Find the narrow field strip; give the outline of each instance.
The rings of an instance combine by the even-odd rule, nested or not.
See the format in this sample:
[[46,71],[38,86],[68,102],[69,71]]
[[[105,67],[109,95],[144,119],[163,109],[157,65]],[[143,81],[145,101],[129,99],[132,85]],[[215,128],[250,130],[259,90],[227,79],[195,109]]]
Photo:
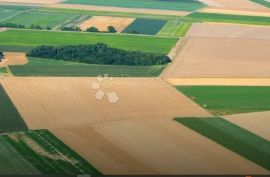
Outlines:
[[266,7],[270,8],[270,2],[266,0],[250,0],[253,2],[257,3]]
[[270,170],[270,141],[262,138],[244,129],[221,118],[218,117],[214,118],[176,118],[175,120],[180,123],[188,127],[204,136],[229,149],[256,163],[269,170]]
[[159,31],[157,35],[162,36],[166,36],[181,37],[185,36],[190,27],[191,27],[192,23],[190,22],[174,21],[168,21],[166,25]]

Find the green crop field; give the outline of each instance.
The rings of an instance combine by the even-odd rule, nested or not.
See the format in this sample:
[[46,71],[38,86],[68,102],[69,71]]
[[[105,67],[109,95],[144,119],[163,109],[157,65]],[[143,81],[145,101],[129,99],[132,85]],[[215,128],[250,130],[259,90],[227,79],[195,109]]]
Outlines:
[[159,31],[157,35],[162,36],[168,36],[177,37],[181,37],[185,36],[190,27],[191,27],[192,23],[190,22],[173,21],[168,21],[166,25]]
[[175,1],[169,0],[146,0],[148,1],[142,0],[68,0],[63,3],[74,4],[82,4],[91,5],[112,6],[118,7],[139,8],[160,9],[171,10],[190,11],[194,11],[200,8],[202,8],[206,6],[206,5],[196,0],[188,0],[190,1],[182,0]]
[[66,77],[70,76],[77,77],[95,77],[100,74],[108,74],[115,77],[129,77],[127,76],[134,77],[155,77],[159,75],[163,70],[167,66],[127,66],[105,65],[97,65],[83,64],[71,62],[61,61],[56,60],[34,59],[29,58],[29,64],[25,65],[15,66],[10,66],[10,69],[15,76],[57,76]]
[[7,68],[7,67],[0,67],[0,75],[3,74],[7,74],[8,73]]
[[143,19],[137,19],[127,27],[123,32],[126,33],[134,33],[143,34],[154,35],[158,33],[161,29],[167,22],[168,21],[161,20]]
[[142,36],[119,34],[113,34],[95,33],[73,32],[61,32],[51,31],[29,30],[14,30],[5,31],[0,33],[0,46],[11,46],[20,47],[27,46],[25,47],[44,45],[68,45],[89,44],[104,43],[111,47],[127,50],[141,51],[145,52],[160,53],[167,54],[179,39],[175,38],[171,38],[151,36]]
[[33,25],[37,25],[43,27],[43,28],[48,26],[52,28],[56,28],[61,26],[66,23],[68,23],[79,16],[80,15],[72,14],[52,13],[40,12],[32,11],[29,11],[22,13],[13,17],[8,19],[9,20],[2,21],[2,23],[10,23],[23,25],[27,27],[28,29],[33,23]]
[[34,7],[22,6],[12,6],[4,5],[0,5],[0,22],[1,22],[12,17],[17,15],[18,14],[22,13],[22,12],[30,9]]
[[33,174],[56,175],[77,175],[81,174],[98,175],[102,174],[76,153],[63,143],[47,130],[34,130],[36,131],[17,132],[6,134],[0,135],[0,174],[5,174],[9,175],[22,174],[26,175]]
[[64,25],[62,26],[65,27],[75,27],[79,26],[82,22],[92,17],[89,15],[78,15],[78,16]]
[[218,22],[235,23],[244,24],[263,25],[270,25],[270,17],[254,16],[233,15],[225,14],[207,13],[196,12],[182,18],[182,20],[186,21],[190,21],[195,22],[195,21],[200,22]]
[[27,127],[22,118],[15,107],[10,99],[2,87],[0,86],[0,127],[0,133],[11,131],[27,130]]
[[269,8],[270,8],[270,2],[266,0],[250,0],[253,2],[260,4]]
[[182,92],[203,107],[204,107],[216,115],[221,115],[238,113],[253,112],[265,111],[270,110],[270,87],[257,87],[235,86],[177,86],[177,89]]
[[270,141],[269,141],[246,130],[221,118],[215,117],[217,118],[177,118],[176,121],[188,127],[206,137],[242,156],[269,170],[270,170]]

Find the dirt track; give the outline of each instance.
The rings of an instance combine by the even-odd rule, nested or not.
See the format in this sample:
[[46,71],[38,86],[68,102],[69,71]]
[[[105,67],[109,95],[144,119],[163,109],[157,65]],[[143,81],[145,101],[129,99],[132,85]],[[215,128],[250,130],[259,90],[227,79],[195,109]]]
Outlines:
[[184,47],[173,62],[169,65],[165,72],[162,75],[162,77],[167,78],[215,78],[259,78],[257,77],[266,78],[270,78],[270,59],[270,50],[269,52],[270,40],[235,39],[213,38],[205,38],[193,37],[189,39]]
[[68,145],[74,149],[86,158],[100,170],[107,174],[198,174],[248,174],[252,173],[260,174],[269,172],[249,161],[189,129],[174,121],[160,118],[160,119],[149,119],[118,121],[104,124],[99,124],[89,127],[85,127],[62,129],[53,129],[52,131]]
[[135,8],[125,8],[115,7],[103,6],[85,5],[66,4],[53,4],[51,5],[47,5],[46,7],[56,8],[69,9],[76,9],[85,10],[104,11],[118,12],[137,13],[148,14],[167,15],[173,15],[184,16],[189,14],[191,12],[182,11],[164,10],[147,9]]
[[28,60],[25,54],[26,53],[14,52],[4,52],[4,56],[5,56],[4,60],[1,62],[0,63],[0,67],[2,67],[10,65],[23,65],[28,63]]
[[237,125],[238,125],[256,134],[270,141],[270,127],[269,129],[270,121],[270,111],[265,112],[250,113],[231,115],[225,116],[225,120],[226,119]]

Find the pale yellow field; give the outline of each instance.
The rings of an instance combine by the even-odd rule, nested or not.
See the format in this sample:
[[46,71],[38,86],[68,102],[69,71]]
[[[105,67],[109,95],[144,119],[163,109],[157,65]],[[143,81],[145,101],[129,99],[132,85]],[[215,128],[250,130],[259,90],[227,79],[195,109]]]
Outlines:
[[25,54],[26,53],[14,52],[4,52],[4,57],[5,57],[3,61],[1,62],[0,63],[0,67],[2,67],[10,65],[23,65],[28,63],[28,60]]
[[226,38],[232,38],[251,39],[255,39],[270,40],[270,27],[266,26],[258,26],[246,25],[230,24],[210,23],[194,23],[190,29],[187,34],[188,37],[205,37]]
[[108,27],[111,26],[113,26],[119,34],[121,32],[136,19],[134,18],[114,17],[106,16],[94,16],[84,21],[80,26],[81,30],[85,31],[90,27],[94,27],[98,28],[99,31],[108,31]]
[[169,66],[166,70],[162,75],[162,77],[169,78],[176,78],[180,77],[189,78],[256,78],[260,77],[265,78],[270,78],[270,54],[269,50],[270,42],[269,40],[241,39],[212,38],[195,37],[191,37],[173,62]]
[[0,3],[10,3],[25,4],[54,4],[59,3],[65,0],[0,0]]
[[92,163],[98,169],[107,174],[252,174],[269,174],[269,172],[261,167],[204,137],[172,120],[160,118],[156,120],[143,118],[139,120],[132,120],[118,121],[90,126],[86,126],[74,128],[58,129],[51,129],[51,131],[59,137],[63,141]]
[[24,119],[29,128],[34,129],[79,126],[90,124],[120,120],[142,118],[159,118],[170,119],[177,116],[209,116],[210,114],[166,83],[159,79],[151,78],[115,78],[112,88],[108,89],[105,86],[100,90],[106,93],[115,92],[119,96],[119,101],[111,105],[106,96],[101,100],[97,100],[95,96],[98,90],[92,89],[92,83],[97,82],[96,78],[38,78],[6,78],[2,81],[2,85]]
[[225,120],[226,119],[237,125],[246,129],[266,139],[270,141],[270,127],[269,129],[270,121],[270,111],[266,111],[268,112],[260,112],[252,113],[238,114],[225,116]]

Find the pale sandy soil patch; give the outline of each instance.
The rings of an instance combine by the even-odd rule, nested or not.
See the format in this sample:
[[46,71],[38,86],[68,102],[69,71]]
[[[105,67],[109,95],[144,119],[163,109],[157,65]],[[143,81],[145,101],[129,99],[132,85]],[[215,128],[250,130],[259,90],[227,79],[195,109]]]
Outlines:
[[217,2],[218,1],[212,0],[198,0],[201,2],[209,6],[214,7],[224,7],[224,5]]
[[10,3],[25,4],[54,4],[59,3],[65,0],[0,0],[0,3]]
[[270,27],[266,26],[255,26],[247,25],[229,24],[209,23],[194,23],[190,29],[187,34],[188,37],[206,37],[227,38],[234,38],[253,39],[257,39],[270,40]]
[[81,30],[85,31],[90,27],[95,27],[99,29],[99,31],[108,31],[108,27],[111,26],[113,26],[116,30],[117,32],[121,32],[136,19],[134,18],[117,17],[103,16],[94,16],[89,19],[85,20],[80,26]]
[[103,6],[85,5],[67,4],[54,4],[50,5],[45,6],[47,7],[55,8],[74,9],[86,10],[103,11],[119,12],[136,13],[148,14],[167,15],[175,15],[184,16],[189,14],[190,12],[183,11],[165,10],[148,9],[134,8],[125,8],[115,7]]
[[54,134],[89,161],[98,169],[107,174],[251,174],[270,174],[267,170],[221,146],[186,127],[172,120],[157,119],[155,120],[142,120],[117,121],[103,124],[99,124],[89,127],[85,127],[61,129],[50,129]]
[[270,78],[166,78],[165,80],[172,85],[195,86],[203,86],[201,85],[208,86],[270,86]]
[[[102,81],[100,90],[96,90],[92,89],[92,83],[97,83],[97,78],[47,78],[30,77],[28,78],[6,78],[2,80],[2,85],[18,110],[24,119],[29,128],[34,129],[75,126],[81,126],[87,124],[91,124],[119,120],[141,118],[166,118],[170,119],[177,116],[208,116],[211,115],[168,84],[161,80],[156,78],[114,78],[112,87],[108,89],[108,83]],[[119,99],[117,103],[111,104],[108,99],[106,94],[102,100],[96,99],[95,94],[99,91],[106,93],[115,92]]]
[[0,26],[0,32],[3,32],[7,30],[7,28],[3,27],[1,28]]
[[265,112],[248,113],[242,114],[238,114],[225,116],[225,119],[231,122],[260,136],[270,141],[270,127],[269,129],[270,121],[270,111],[267,111]]
[[270,40],[238,39],[210,38],[192,37],[188,40],[186,44],[177,57],[168,67],[161,77],[170,78],[175,78],[179,77],[190,78],[256,78],[260,77],[265,78],[270,78],[270,50],[269,52]]
[[10,65],[23,65],[28,63],[28,60],[25,53],[17,52],[4,52],[4,57],[5,57],[0,63],[0,67],[4,67]]

